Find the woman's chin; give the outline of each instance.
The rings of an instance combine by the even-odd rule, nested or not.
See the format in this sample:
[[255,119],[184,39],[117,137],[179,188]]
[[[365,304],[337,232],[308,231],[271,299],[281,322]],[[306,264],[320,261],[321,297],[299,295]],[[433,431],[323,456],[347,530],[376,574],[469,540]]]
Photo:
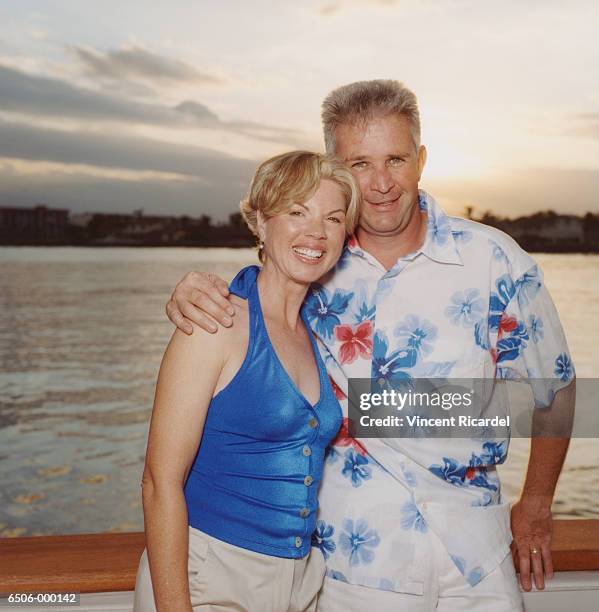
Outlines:
[[330,265],[326,265],[325,262],[320,262],[316,265],[313,263],[304,263],[295,261],[293,265],[288,268],[288,271],[290,278],[299,283],[308,285],[320,279],[332,266]]

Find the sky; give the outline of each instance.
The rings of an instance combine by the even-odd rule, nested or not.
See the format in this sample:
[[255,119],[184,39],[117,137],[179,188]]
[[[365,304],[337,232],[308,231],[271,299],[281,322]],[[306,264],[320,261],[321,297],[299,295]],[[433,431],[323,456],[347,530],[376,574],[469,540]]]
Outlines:
[[146,214],[210,216],[221,221],[237,210],[257,163],[269,156],[298,147],[321,151],[320,103],[333,88],[356,80],[387,78],[400,80],[418,95],[428,160],[421,183],[450,213],[461,214],[466,206],[504,216],[518,216],[548,209],[571,214],[599,211],[599,13],[599,4],[593,0],[503,0],[309,0],[299,1],[105,0],[98,2],[71,0],[1,0],[0,17],[0,206],[30,206],[40,203],[81,212],[129,212],[142,208]]

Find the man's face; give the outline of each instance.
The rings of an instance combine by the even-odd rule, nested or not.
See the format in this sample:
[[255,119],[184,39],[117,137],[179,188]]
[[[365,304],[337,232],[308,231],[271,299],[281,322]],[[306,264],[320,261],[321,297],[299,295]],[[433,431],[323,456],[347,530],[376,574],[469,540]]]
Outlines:
[[418,183],[426,158],[426,151],[422,146],[415,152],[409,123],[406,117],[399,115],[376,117],[366,124],[341,124],[336,129],[336,155],[346,163],[359,183],[363,199],[358,235],[362,232],[378,236],[392,236],[400,234],[408,225],[418,207]]

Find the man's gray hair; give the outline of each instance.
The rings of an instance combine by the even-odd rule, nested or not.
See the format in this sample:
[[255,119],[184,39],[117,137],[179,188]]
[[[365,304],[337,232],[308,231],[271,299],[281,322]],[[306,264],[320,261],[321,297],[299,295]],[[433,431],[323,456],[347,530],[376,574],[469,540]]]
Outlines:
[[334,155],[336,151],[335,129],[341,124],[352,123],[366,123],[376,117],[384,116],[392,114],[403,115],[408,119],[415,150],[420,146],[420,118],[416,96],[398,80],[379,80],[359,81],[335,89],[323,101],[321,114],[326,150],[327,154]]

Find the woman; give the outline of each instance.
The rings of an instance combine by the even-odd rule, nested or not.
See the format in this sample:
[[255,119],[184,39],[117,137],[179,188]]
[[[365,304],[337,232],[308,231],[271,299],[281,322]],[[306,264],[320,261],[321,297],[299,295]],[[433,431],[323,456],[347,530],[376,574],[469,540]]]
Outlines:
[[315,525],[316,495],[322,472],[325,448],[340,426],[341,412],[307,323],[299,311],[310,284],[332,268],[340,255],[346,236],[354,230],[358,215],[359,192],[348,169],[316,153],[292,152],[269,159],[258,168],[241,211],[251,230],[258,236],[263,267],[242,269],[231,288],[247,298],[233,297],[236,324],[213,335],[197,327],[191,337],[176,330],[165,352],[159,373],[142,484],[147,549],[142,556],[136,584],[135,611],[173,612],[197,610],[296,611],[314,609],[325,569],[321,554],[310,555],[310,537]]

